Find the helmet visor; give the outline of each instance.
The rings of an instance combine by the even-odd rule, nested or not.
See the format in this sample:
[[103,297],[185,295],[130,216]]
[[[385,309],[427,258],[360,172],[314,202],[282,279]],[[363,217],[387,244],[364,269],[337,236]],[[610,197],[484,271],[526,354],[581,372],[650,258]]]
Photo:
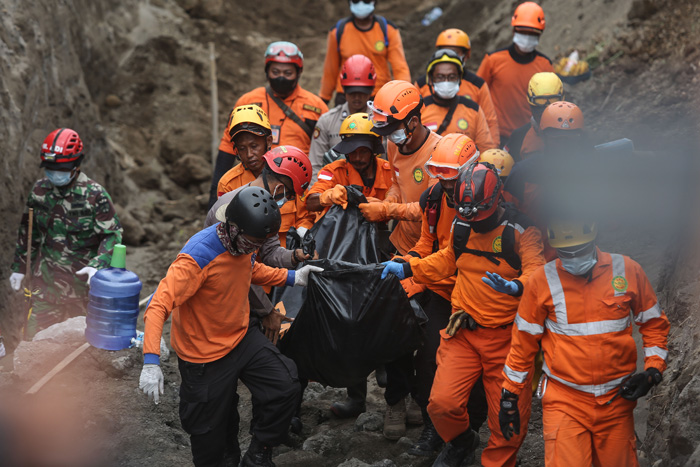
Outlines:
[[563,101],[564,95],[561,93],[557,94],[545,95],[536,95],[532,96],[528,95],[528,100],[531,106],[546,106],[555,102]]
[[265,57],[278,56],[282,55],[291,58],[298,57],[303,59],[303,55],[296,45],[292,43],[288,42],[276,42],[271,44],[266,51]]

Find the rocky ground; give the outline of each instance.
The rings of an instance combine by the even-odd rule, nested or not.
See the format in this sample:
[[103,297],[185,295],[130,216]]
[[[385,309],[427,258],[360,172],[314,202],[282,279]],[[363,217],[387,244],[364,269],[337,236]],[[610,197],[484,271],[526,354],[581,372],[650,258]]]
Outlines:
[[[307,57],[302,84],[315,92],[319,85],[327,29],[346,12],[345,3],[302,0],[294,3],[208,0],[90,0],[0,0],[2,20],[0,35],[0,136],[4,142],[0,213],[6,222],[0,223],[0,264],[10,264],[15,232],[25,197],[38,175],[38,144],[56,126],[73,126],[84,138],[88,153],[84,171],[107,187],[119,209],[129,247],[128,266],[142,277],[145,295],[153,290],[185,240],[201,226],[209,187],[211,126],[208,41],[216,44],[219,129],[237,96],[263,83],[261,55],[269,40],[285,39],[297,42]],[[553,59],[578,48],[595,66],[592,80],[565,88],[569,97],[581,106],[596,142],[631,137],[645,162],[662,169],[644,180],[636,198],[610,199],[611,205],[619,207],[619,218],[608,225],[601,239],[603,247],[631,255],[647,269],[672,322],[669,371],[637,418],[649,420],[637,428],[645,465],[700,465],[700,426],[696,408],[700,395],[699,299],[697,227],[686,214],[696,205],[697,131],[700,4],[691,0],[543,0],[548,22],[541,49]],[[16,435],[14,447],[26,456],[24,465],[72,465],[169,466],[190,465],[189,439],[180,427],[177,409],[179,377],[173,358],[163,365],[167,388],[159,406],[148,402],[136,389],[141,362],[139,350],[109,353],[90,348],[31,399],[22,394],[42,375],[79,344],[67,344],[44,343],[35,364],[14,369],[11,357],[0,360],[0,442],[7,430]],[[396,444],[382,438],[383,394],[370,377],[369,411],[358,420],[336,420],[327,409],[344,391],[310,385],[303,406],[304,433],[276,451],[277,465],[294,466],[430,465],[428,461],[404,454],[408,444],[421,432],[415,426]],[[470,67],[475,71],[484,53],[509,43],[508,21],[516,1],[479,1],[382,0],[378,10],[400,25],[413,77],[420,75],[438,32],[447,26],[468,30],[474,46]],[[23,302],[8,287],[9,268],[0,268],[0,325],[10,351],[16,347]],[[520,455],[523,466],[543,465],[540,411],[536,402],[529,434]],[[249,398],[243,386],[241,442],[248,443]],[[420,26],[420,18],[437,3],[446,13],[428,28]],[[481,449],[489,434],[483,428]]]

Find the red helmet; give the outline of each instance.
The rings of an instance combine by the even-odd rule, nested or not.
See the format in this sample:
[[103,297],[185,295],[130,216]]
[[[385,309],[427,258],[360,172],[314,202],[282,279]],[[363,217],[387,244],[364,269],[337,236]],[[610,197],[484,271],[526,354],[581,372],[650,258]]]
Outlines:
[[71,168],[80,164],[83,156],[83,144],[77,132],[68,128],[61,128],[55,130],[48,135],[43,142],[40,155],[42,161],[40,166],[50,168]]
[[265,54],[265,64],[266,70],[269,63],[273,62],[280,63],[291,63],[295,65],[300,69],[303,69],[303,55],[297,46],[290,42],[282,41],[278,41],[270,44],[267,48]]
[[496,211],[502,191],[502,182],[495,167],[490,163],[478,162],[471,165],[465,170],[461,171],[455,186],[455,194],[454,198],[458,216],[462,219],[468,221],[479,221],[488,218]]
[[360,54],[356,54],[347,59],[342,67],[340,75],[340,84],[344,87],[345,93],[362,92],[366,94],[371,94],[374,89],[377,75],[373,64],[371,60],[365,56]]
[[312,166],[308,157],[303,151],[296,147],[292,146],[279,146],[265,153],[263,158],[271,171],[277,174],[287,176],[292,180],[295,191],[297,195],[301,196],[309,185],[312,175]]

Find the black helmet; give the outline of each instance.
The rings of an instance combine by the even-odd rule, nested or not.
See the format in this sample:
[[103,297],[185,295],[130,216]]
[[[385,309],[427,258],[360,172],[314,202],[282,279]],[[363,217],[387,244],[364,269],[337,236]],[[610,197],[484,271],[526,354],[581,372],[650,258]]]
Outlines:
[[229,224],[236,225],[241,233],[257,238],[268,238],[278,234],[281,224],[281,216],[279,208],[277,204],[269,193],[262,188],[249,186],[240,190],[227,206],[225,212],[225,219]]

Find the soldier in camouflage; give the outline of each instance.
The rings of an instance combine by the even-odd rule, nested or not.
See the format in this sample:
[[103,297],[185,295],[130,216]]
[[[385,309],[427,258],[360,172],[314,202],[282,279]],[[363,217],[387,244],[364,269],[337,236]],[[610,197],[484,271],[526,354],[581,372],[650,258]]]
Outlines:
[[32,276],[33,306],[32,314],[26,327],[26,335],[28,339],[38,331],[68,318],[86,314],[89,281],[97,270],[109,266],[114,245],[121,242],[122,230],[110,197],[104,188],[80,171],[80,165],[83,158],[83,144],[76,132],[63,127],[49,134],[42,145],[41,157],[46,177],[37,181],[28,197],[24,213],[21,220],[10,281],[13,289],[19,292],[26,269],[26,263],[29,208],[33,208],[32,256],[31,261]]

